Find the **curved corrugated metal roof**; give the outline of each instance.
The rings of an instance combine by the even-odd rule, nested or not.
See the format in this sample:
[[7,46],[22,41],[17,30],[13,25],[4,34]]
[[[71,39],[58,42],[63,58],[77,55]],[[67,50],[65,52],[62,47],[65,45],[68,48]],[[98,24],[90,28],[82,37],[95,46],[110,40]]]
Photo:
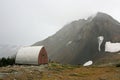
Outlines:
[[38,58],[40,50],[44,47],[42,46],[32,46],[28,47],[24,47],[20,48],[16,56],[16,58],[15,63],[20,64],[38,64]]

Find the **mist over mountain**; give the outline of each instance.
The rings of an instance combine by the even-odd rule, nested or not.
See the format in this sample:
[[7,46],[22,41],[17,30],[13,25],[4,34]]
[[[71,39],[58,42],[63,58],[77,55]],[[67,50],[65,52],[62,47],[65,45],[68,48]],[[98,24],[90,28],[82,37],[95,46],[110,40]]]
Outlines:
[[[96,15],[92,16],[90,16],[87,20],[83,19],[77,20],[70,23],[66,25],[60,30],[53,35],[42,41],[37,42],[34,44],[32,45],[35,46],[44,45],[46,48],[48,52],[49,59],[63,63],[72,64],[82,64],[89,60],[92,60],[94,63],[100,56],[105,54],[105,44],[107,41],[116,42],[120,42],[120,23],[107,14],[99,12]],[[103,36],[104,38],[103,43],[101,45],[101,51],[98,50],[98,46],[99,46],[98,42],[98,38],[99,36]]]
[[0,44],[0,58],[5,57],[5,58],[10,57],[14,57],[15,56],[17,52],[20,47],[21,46],[14,45],[4,44]]

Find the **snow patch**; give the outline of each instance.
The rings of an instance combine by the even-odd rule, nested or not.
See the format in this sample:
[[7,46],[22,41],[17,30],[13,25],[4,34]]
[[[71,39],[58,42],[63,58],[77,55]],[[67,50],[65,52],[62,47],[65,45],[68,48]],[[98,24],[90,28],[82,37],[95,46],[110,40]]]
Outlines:
[[93,60],[92,62],[91,60],[83,64],[83,66],[89,66],[93,64]]
[[110,42],[106,42],[105,47],[105,51],[108,52],[119,52],[120,50],[120,43],[112,43],[109,41]]
[[98,50],[101,51],[101,47],[100,49],[102,43],[104,39],[104,37],[103,36],[99,36],[98,38],[98,42],[99,46],[98,45]]
[[66,45],[70,45],[72,42],[73,41],[69,41]]

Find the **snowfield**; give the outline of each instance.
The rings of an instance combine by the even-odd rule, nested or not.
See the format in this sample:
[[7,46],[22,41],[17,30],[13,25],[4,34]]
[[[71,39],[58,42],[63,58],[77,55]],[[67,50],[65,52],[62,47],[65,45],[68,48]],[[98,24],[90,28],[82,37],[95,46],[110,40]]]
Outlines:
[[91,60],[83,64],[83,66],[89,66],[93,64],[93,60],[92,62]]
[[72,42],[73,41],[69,41],[66,45],[67,46],[71,44]]
[[105,51],[108,52],[119,52],[120,50],[120,43],[112,43],[109,41],[110,42],[106,42],[105,47]]
[[104,37],[103,36],[99,36],[98,38],[98,42],[99,46],[98,45],[98,50],[101,51],[101,47],[100,49],[102,43],[104,39]]

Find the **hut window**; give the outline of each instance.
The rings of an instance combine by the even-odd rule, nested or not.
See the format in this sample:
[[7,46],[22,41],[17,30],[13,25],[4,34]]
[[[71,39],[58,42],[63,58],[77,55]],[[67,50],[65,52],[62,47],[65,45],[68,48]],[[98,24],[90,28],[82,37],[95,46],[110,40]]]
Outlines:
[[42,54],[43,57],[46,55]]

